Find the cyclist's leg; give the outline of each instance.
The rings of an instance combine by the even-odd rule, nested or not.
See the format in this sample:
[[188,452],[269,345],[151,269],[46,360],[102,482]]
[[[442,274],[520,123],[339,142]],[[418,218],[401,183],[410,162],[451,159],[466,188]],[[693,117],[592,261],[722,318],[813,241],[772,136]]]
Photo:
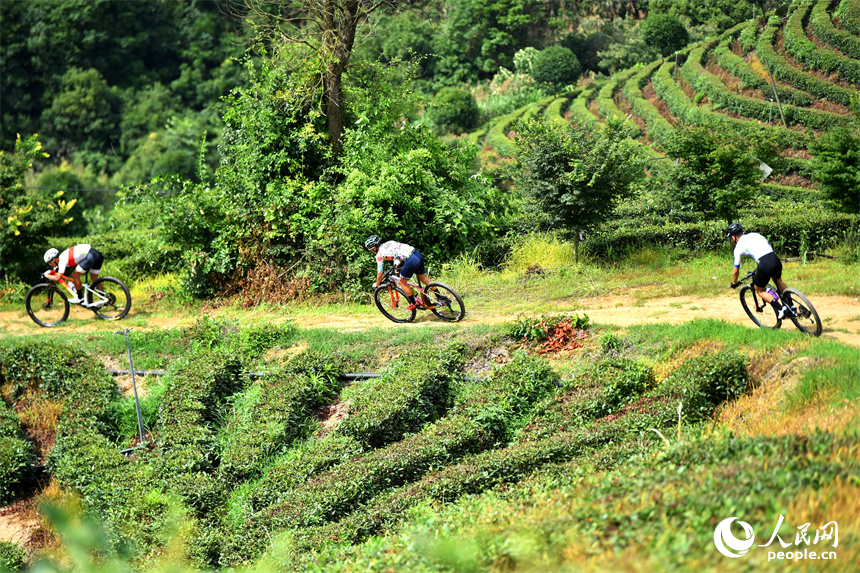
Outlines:
[[424,260],[422,254],[415,249],[412,254],[404,261],[400,276],[400,284],[406,294],[411,298],[414,294],[412,290],[406,282],[414,275],[418,275],[419,281],[426,272],[424,265]]

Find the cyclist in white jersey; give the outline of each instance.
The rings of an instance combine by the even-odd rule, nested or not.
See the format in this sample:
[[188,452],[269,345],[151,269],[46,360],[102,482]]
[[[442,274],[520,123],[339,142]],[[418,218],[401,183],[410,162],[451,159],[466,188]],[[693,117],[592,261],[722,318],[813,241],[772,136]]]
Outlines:
[[56,271],[45,275],[49,280],[60,281],[60,275],[65,274],[68,268],[73,268],[71,279],[74,285],[75,298],[68,301],[73,304],[84,303],[79,294],[83,288],[80,276],[90,273],[92,280],[96,279],[100,273],[103,262],[103,255],[88,244],[79,244],[60,253],[56,248],[49,249],[44,255],[44,260]]
[[[400,272],[399,284],[410,302],[408,309],[412,311],[418,304],[415,299],[412,288],[407,283],[414,273],[422,284],[427,285],[431,282],[426,273],[423,255],[416,249],[406,244],[393,241],[384,242],[376,235],[371,235],[365,242],[365,247],[373,253],[377,262],[377,274],[374,284],[374,288],[378,287],[382,279],[385,260],[392,260],[396,266],[402,264],[403,266]],[[430,309],[429,301],[423,300],[424,305]]]
[[770,303],[777,312],[778,319],[782,319],[788,311],[783,302],[769,293],[766,289],[769,280],[773,279],[780,294],[788,287],[782,279],[782,263],[767,240],[761,235],[757,233],[744,233],[741,225],[737,223],[731,223],[726,230],[727,238],[735,244],[734,253],[734,266],[730,288],[737,288],[741,261],[741,257],[745,255],[754,259],[757,264],[756,273],[753,281],[754,287],[759,297],[764,301]]

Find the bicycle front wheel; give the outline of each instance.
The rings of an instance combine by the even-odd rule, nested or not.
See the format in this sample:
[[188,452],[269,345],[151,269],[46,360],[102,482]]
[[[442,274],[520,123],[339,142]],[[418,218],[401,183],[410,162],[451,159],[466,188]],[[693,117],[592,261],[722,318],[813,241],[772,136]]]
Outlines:
[[27,313],[35,323],[43,327],[54,327],[67,319],[70,311],[70,305],[65,294],[52,284],[37,284],[27,293],[25,302]]
[[92,309],[99,318],[105,320],[116,320],[125,317],[129,312],[131,305],[131,299],[130,294],[126,286],[120,280],[110,277],[104,277],[93,282],[91,287],[95,292]]
[[410,304],[406,294],[398,287],[390,284],[377,287],[374,293],[374,299],[377,307],[384,316],[390,320],[397,323],[405,323],[412,322],[416,315],[416,310],[407,308]]
[[783,293],[783,302],[794,312],[794,316],[790,316],[792,321],[798,329],[807,334],[817,337],[821,335],[823,328],[821,321],[817,312],[807,297],[797,290],[792,288],[788,288]]
[[460,321],[465,315],[465,306],[459,294],[450,287],[442,283],[436,282],[432,282],[426,286],[425,292],[432,306],[435,305],[431,310],[436,316],[445,321],[454,322]]
[[[740,297],[741,303],[746,313],[753,322],[760,327],[772,329],[779,329],[781,325],[781,320],[777,318],[777,314],[770,304],[762,301],[755,291],[753,287],[749,285],[744,285],[740,291]],[[762,305],[764,305],[760,311],[759,308]]]

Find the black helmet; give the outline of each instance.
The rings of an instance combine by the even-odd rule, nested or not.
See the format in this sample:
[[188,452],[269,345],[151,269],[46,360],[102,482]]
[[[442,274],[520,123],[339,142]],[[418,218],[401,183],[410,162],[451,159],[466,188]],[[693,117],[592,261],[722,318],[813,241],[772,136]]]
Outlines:
[[382,241],[379,236],[375,235],[371,235],[365,241],[364,245],[366,249],[370,250],[374,248],[378,248],[382,243]]
[[738,223],[731,223],[726,230],[726,237],[728,238],[734,236],[738,236],[743,234],[743,227]]

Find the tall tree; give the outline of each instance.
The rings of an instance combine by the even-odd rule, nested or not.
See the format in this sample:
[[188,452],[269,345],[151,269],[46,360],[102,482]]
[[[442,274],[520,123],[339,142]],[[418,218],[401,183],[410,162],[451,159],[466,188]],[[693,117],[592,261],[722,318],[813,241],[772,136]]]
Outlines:
[[337,154],[341,151],[344,128],[343,77],[363,22],[373,13],[384,6],[394,8],[412,3],[407,0],[244,0],[249,12],[255,16],[264,31],[272,34],[270,39],[290,42],[306,46],[318,57],[322,65],[322,82],[327,128],[331,138],[333,151]]

